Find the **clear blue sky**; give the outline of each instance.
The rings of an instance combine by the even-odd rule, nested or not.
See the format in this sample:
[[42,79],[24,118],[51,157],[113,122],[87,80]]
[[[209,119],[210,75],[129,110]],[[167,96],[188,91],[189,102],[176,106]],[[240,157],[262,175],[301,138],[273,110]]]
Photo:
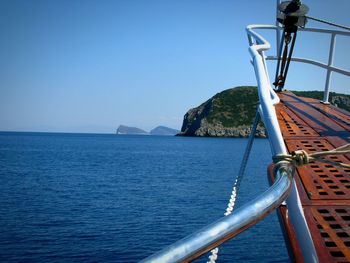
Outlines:
[[[160,124],[180,129],[183,117],[188,109],[196,106],[222,90],[240,85],[256,85],[255,76],[250,64],[245,26],[252,23],[275,24],[275,0],[255,0],[249,1],[227,0],[29,0],[0,0],[0,130],[80,132],[100,132],[113,133],[119,124],[134,126],[149,130]],[[323,1],[310,0],[304,2],[311,8],[310,15],[349,25],[350,0]],[[316,78],[305,73],[315,71],[309,66],[298,75],[294,71],[300,65],[291,65],[291,72],[287,88],[293,89],[322,89],[323,71],[316,71]],[[329,40],[317,35],[298,44],[297,50],[316,53],[311,57],[327,61],[327,56],[318,55],[328,46],[319,44],[320,40]],[[339,38],[337,45],[339,49],[335,58],[336,65],[350,69],[350,40]],[[350,83],[346,78],[335,76],[333,90],[350,94]]]

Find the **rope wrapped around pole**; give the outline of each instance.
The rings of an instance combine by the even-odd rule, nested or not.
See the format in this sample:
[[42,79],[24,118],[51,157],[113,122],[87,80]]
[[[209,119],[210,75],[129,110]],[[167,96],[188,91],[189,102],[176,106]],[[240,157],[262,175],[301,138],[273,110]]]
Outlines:
[[341,162],[337,162],[322,158],[320,157],[331,155],[337,155],[350,154],[350,144],[347,144],[332,150],[313,153],[308,153],[304,150],[299,150],[295,151],[290,154],[278,154],[274,156],[273,155],[273,159],[274,163],[278,163],[282,161],[286,161],[294,163],[295,166],[302,166],[307,164],[311,162],[312,161],[316,161],[334,165],[335,166],[346,168],[350,168],[350,164],[343,163]]

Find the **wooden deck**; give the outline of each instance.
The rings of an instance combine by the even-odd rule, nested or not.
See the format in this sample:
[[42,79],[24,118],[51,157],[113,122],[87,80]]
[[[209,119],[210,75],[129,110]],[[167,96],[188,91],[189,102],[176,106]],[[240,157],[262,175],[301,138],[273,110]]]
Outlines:
[[[350,262],[350,169],[341,168],[326,164],[316,162],[296,169],[297,173],[295,179],[305,215],[320,262]],[[321,104],[318,100],[300,97],[288,92],[283,92],[279,94],[281,101],[276,107],[276,112],[284,139],[289,152],[299,149],[303,149],[310,153],[332,149],[350,143],[350,113],[329,105]],[[295,261],[302,262],[300,251],[294,235],[293,227],[288,220],[288,209],[282,205],[279,210],[285,228],[285,232],[290,241],[290,246]],[[331,160],[350,163],[350,156],[328,156]]]

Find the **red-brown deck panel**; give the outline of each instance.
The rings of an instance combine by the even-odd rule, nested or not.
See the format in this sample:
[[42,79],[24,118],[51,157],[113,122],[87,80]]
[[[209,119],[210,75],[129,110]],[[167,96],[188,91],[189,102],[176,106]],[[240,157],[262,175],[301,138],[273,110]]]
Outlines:
[[[317,162],[313,162],[297,169],[295,180],[306,219],[320,262],[350,262],[350,169],[335,167],[331,165]],[[325,105],[314,99],[299,97],[289,92],[283,92],[278,94],[282,102],[275,106],[279,124],[289,153],[298,149],[303,149],[310,153],[334,149],[350,142],[350,113],[329,105]],[[282,219],[286,234],[289,238],[295,261],[302,262],[300,248],[295,240],[294,230],[288,218],[288,209],[282,205],[279,212]],[[350,156],[332,155],[325,158],[335,161],[350,163]]]

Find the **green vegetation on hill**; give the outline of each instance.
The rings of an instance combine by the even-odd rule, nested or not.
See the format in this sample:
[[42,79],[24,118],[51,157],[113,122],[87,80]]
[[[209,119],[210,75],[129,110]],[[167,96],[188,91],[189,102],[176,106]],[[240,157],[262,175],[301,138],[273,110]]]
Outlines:
[[[246,86],[244,87],[238,87],[222,91],[197,107],[189,110],[185,115],[180,135],[185,136],[203,136],[226,137],[246,137],[250,134],[252,119],[253,121],[258,103],[258,93],[256,87]],[[259,124],[256,136],[259,137],[266,137],[265,129]]]
[[215,123],[219,122],[225,127],[235,127],[241,125],[250,125],[255,115],[256,109],[258,102],[258,98],[257,87],[245,86],[226,90],[215,95],[212,99],[212,109],[210,113],[207,117],[207,121],[210,123]]

